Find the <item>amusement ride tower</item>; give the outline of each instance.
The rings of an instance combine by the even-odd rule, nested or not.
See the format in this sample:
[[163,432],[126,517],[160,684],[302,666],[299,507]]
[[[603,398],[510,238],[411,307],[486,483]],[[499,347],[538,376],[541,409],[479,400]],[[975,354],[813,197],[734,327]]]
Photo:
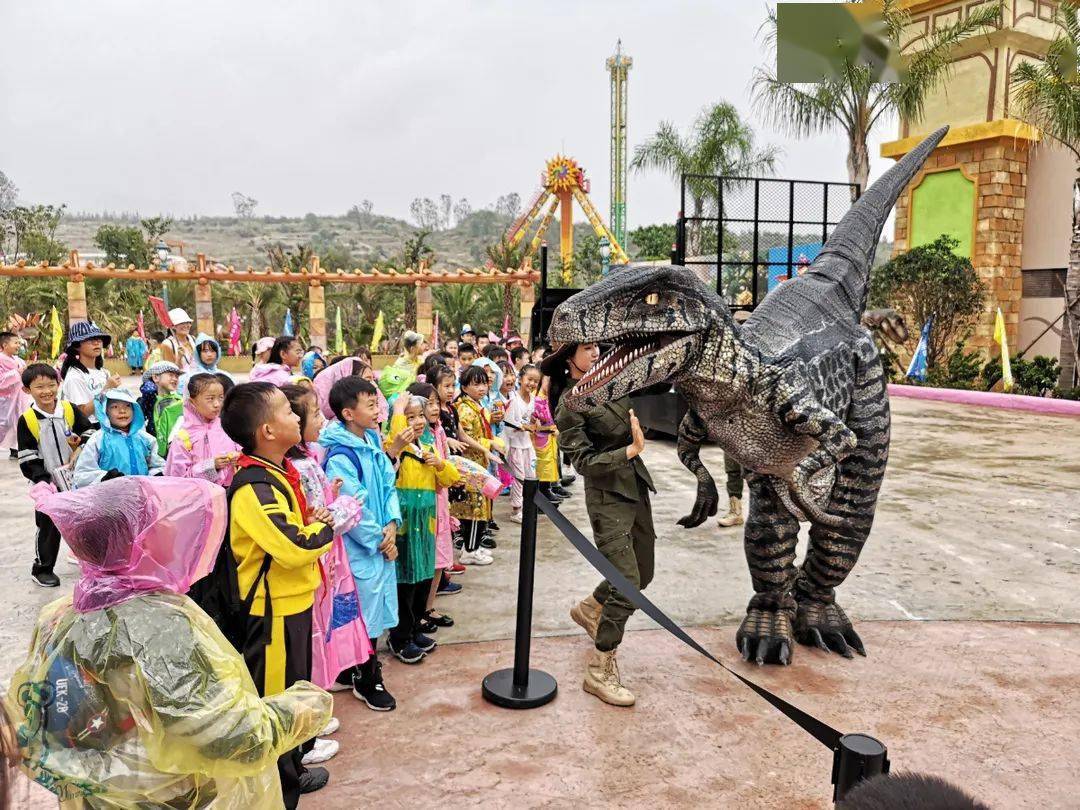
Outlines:
[[610,150],[610,228],[620,245],[626,245],[627,129],[628,74],[633,62],[632,58],[622,53],[620,38],[615,54],[606,60],[606,65],[611,77]]

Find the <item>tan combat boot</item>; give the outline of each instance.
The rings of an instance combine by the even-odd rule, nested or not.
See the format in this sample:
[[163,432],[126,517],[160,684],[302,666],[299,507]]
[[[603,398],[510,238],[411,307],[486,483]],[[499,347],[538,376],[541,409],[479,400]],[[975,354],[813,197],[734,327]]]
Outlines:
[[741,499],[737,497],[729,497],[729,512],[717,519],[720,527],[731,527],[743,524],[744,522],[741,503]]
[[616,659],[616,650],[603,652],[596,650],[587,665],[583,687],[584,691],[594,695],[603,701],[611,705],[628,707],[635,703],[635,697],[629,690],[622,685]]
[[578,604],[571,608],[570,613],[571,618],[586,631],[591,640],[595,640],[602,610],[602,606],[591,593]]

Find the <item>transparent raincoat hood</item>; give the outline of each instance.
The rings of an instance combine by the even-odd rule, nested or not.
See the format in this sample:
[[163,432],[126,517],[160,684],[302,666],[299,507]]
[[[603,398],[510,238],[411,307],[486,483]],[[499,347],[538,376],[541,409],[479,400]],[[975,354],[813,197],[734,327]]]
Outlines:
[[158,478],[131,476],[94,484],[94,500],[89,503],[84,490],[37,496],[36,509],[50,516],[80,562],[81,576],[75,587],[73,604],[77,611],[88,611],[114,605],[139,594],[154,591],[186,593],[193,583],[211,571],[226,527],[227,513],[225,490],[202,479]]
[[15,671],[3,705],[15,730],[22,770],[70,806],[115,810],[138,807],[238,810],[280,808],[283,801],[275,762],[281,754],[315,735],[329,720],[332,701],[327,693],[303,680],[282,693],[260,699],[244,661],[205,613],[182,592],[209,568],[224,533],[226,514],[224,490],[199,479],[120,479],[95,485],[93,499],[75,493],[38,495],[38,508],[52,516],[81,561],[83,577],[76,589],[77,608],[68,596],[43,608],[26,660]]

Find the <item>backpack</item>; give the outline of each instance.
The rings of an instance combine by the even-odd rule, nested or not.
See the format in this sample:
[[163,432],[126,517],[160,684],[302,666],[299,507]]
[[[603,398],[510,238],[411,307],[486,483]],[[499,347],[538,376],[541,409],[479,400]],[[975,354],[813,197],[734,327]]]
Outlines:
[[[238,568],[232,552],[228,525],[213,568],[206,577],[192,584],[187,595],[206,612],[237,651],[242,654],[248,635],[247,627],[251,607],[260,582],[266,578],[273,558],[266,553],[250,590],[243,598],[239,593]],[[240,487],[256,483],[265,483],[282,493],[291,504],[294,497],[287,487],[263,467],[254,466],[238,469],[228,490],[228,502]],[[263,644],[269,644],[272,627],[272,606],[269,585],[267,581],[263,618]]]
[[[37,413],[32,406],[22,414],[28,428],[35,440],[40,442],[40,422]],[[75,420],[74,408],[69,401],[63,400],[61,403],[64,421],[70,431],[74,426]]]
[[338,444],[331,448],[327,454],[324,461],[324,469],[333,456],[345,456],[356,469],[358,482],[363,480],[363,471],[360,459],[358,455],[354,449],[346,445]]

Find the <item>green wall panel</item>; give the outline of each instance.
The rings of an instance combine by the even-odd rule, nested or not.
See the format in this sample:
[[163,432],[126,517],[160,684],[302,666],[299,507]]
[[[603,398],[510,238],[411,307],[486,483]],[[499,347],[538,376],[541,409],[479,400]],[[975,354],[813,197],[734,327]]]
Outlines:
[[963,175],[960,169],[928,173],[913,193],[911,208],[911,248],[932,242],[943,234],[951,236],[959,242],[956,253],[970,258],[972,253],[975,195],[975,183]]

